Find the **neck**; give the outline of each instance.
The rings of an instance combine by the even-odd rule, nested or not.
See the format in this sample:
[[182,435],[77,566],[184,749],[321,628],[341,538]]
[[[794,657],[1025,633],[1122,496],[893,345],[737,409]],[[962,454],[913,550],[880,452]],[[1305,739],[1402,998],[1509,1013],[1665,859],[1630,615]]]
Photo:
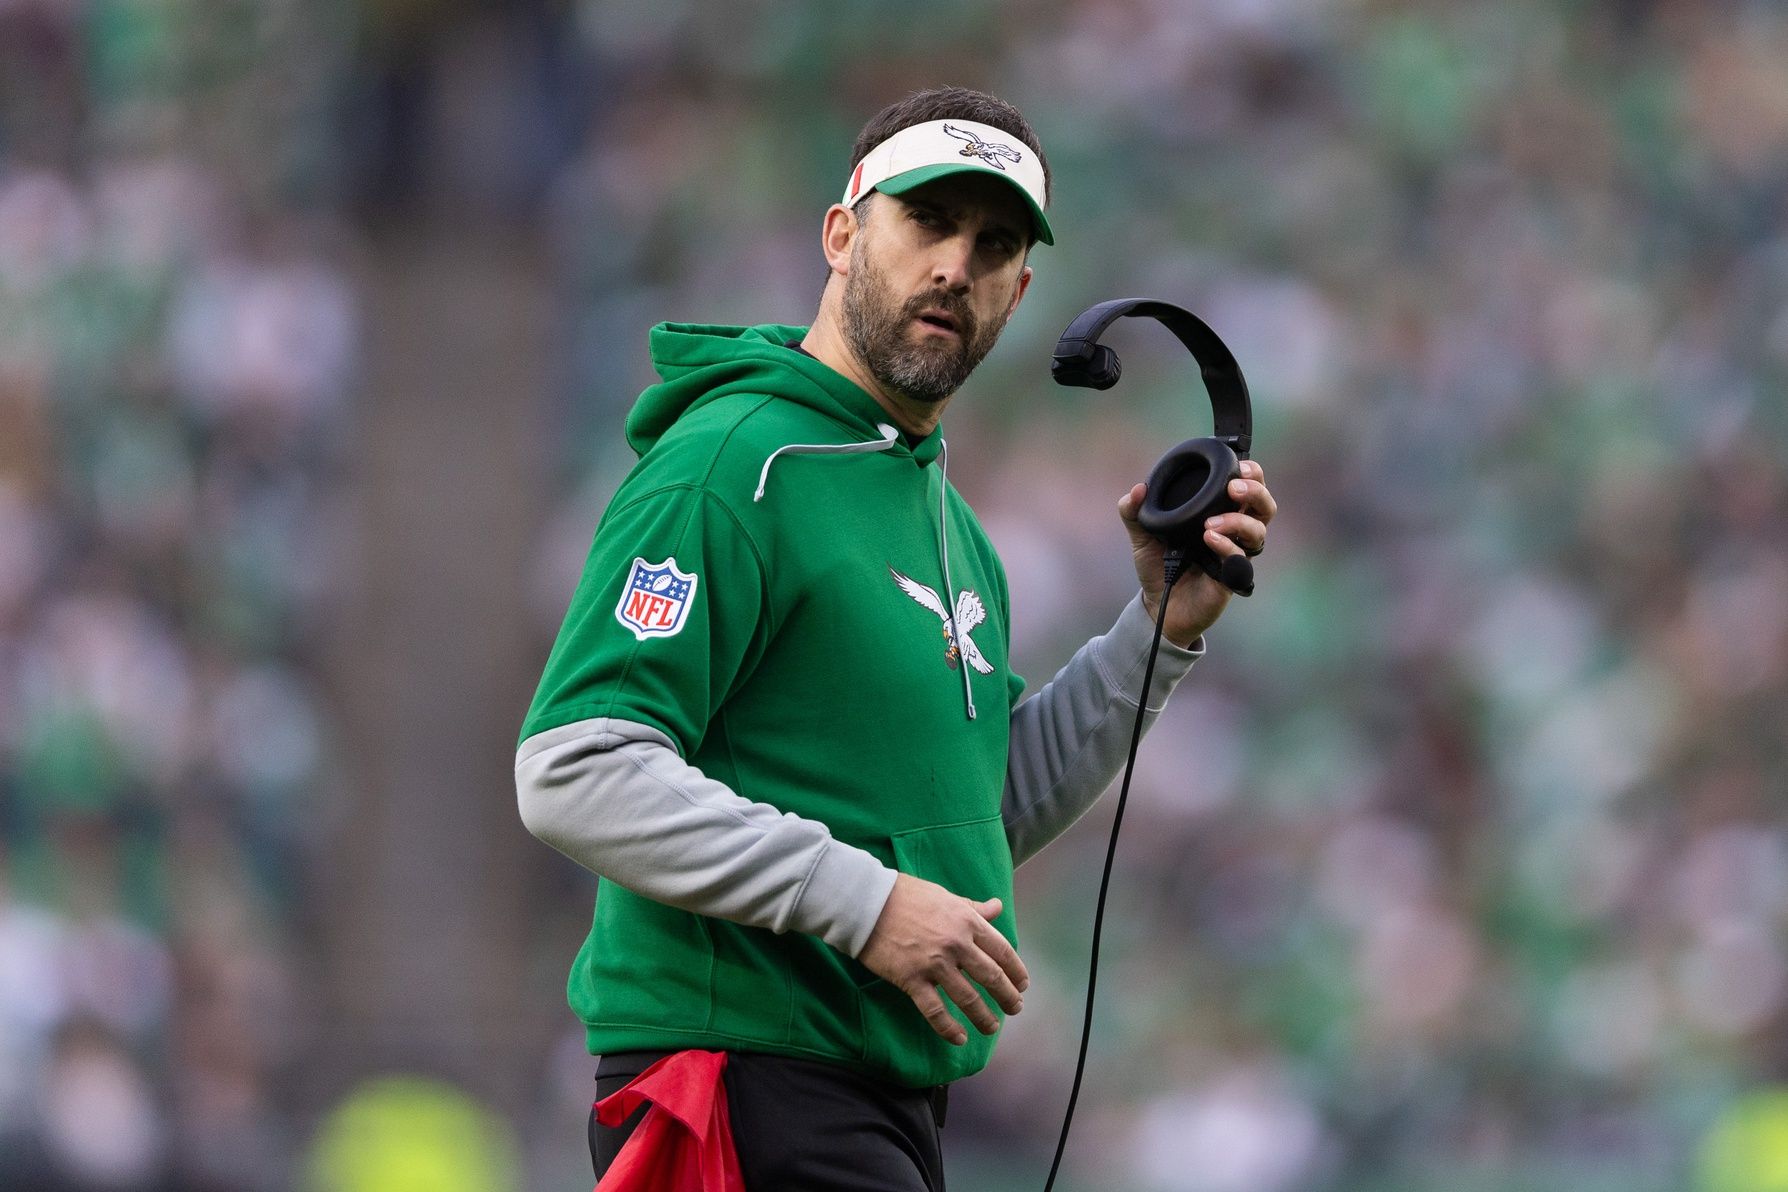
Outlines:
[[920,437],[928,436],[934,430],[949,399],[933,402],[919,402],[887,389],[876,380],[842,332],[832,296],[828,294],[802,344],[809,353],[866,391],[888,415],[893,424],[903,432]]

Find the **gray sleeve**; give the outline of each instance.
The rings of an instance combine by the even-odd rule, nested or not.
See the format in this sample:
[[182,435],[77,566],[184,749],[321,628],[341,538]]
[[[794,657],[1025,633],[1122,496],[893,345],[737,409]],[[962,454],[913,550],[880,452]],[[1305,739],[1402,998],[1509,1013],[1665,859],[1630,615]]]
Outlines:
[[[1028,859],[1083,815],[1117,776],[1126,759],[1154,625],[1137,595],[1124,609],[1110,631],[1087,642],[1042,690],[1021,702],[1012,714],[1009,758],[1002,804],[1003,821],[1015,866]],[[1187,650],[1163,638],[1149,694],[1145,730],[1162,708],[1175,685],[1204,653],[1205,642],[1202,636]]]
[[897,875],[872,854],[834,839],[825,825],[743,797],[682,759],[668,737],[647,725],[603,717],[569,724],[531,735],[517,749],[515,774],[520,815],[528,831],[577,863],[644,896],[679,908],[780,932],[795,930],[815,935],[854,958],[868,940]]

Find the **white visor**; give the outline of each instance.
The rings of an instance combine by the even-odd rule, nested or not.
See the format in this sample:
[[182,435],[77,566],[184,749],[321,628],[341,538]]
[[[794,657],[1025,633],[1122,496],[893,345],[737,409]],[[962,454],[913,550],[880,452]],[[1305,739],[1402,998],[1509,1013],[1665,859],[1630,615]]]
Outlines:
[[1024,199],[1032,217],[1035,240],[1053,245],[1053,235],[1044,213],[1045,186],[1042,165],[1030,147],[1008,133],[985,124],[963,120],[941,120],[906,127],[872,149],[855,168],[841,202],[850,207],[874,189],[896,196],[937,178],[964,171],[990,173],[1013,185]]

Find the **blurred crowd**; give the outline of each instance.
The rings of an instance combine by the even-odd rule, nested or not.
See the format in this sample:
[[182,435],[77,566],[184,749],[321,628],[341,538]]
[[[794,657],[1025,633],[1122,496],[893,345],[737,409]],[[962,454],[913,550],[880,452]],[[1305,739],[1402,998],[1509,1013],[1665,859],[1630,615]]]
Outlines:
[[[548,400],[559,496],[531,580],[541,657],[560,623],[604,499],[630,463],[619,420],[651,375],[644,334],[654,322],[807,322],[824,280],[816,236],[861,122],[910,88],[957,81],[1017,102],[1040,132],[1054,173],[1057,246],[1032,252],[1037,278],[1001,343],[945,416],[958,482],[1000,547],[1012,580],[1016,661],[1034,689],[1121,608],[1134,584],[1115,500],[1168,447],[1210,425],[1189,361],[1158,327],[1115,329],[1127,379],[1105,396],[1048,387],[1047,350],[1076,311],[1108,296],[1158,296],[1198,310],[1231,344],[1254,391],[1257,455],[1281,504],[1254,598],[1234,601],[1142,750],[1108,910],[1099,1012],[1066,1172],[1079,1186],[1164,1192],[1747,1191],[1788,1125],[1729,1131],[1714,1163],[1701,1144],[1788,1072],[1788,842],[1783,823],[1788,656],[1788,11],[1761,0],[1529,0],[1482,6],[1427,0],[926,0],[895,6],[672,2],[526,7],[438,60],[472,144],[543,145],[522,188],[498,159],[461,151],[458,163],[551,248],[562,380]],[[340,263],[346,216],[323,201],[343,51],[288,1],[221,6],[0,3],[0,1188],[264,1188],[292,1183],[305,1131],[278,1092],[303,1052],[307,850],[332,754],[317,659],[331,628],[336,476],[356,397],[360,307]],[[1040,1185],[1072,1074],[1107,805],[1019,871],[1019,939],[1035,982],[991,1068],[951,1096],[951,1181],[985,1192]],[[576,1110],[589,1082],[571,1015],[546,1054],[515,1056]],[[575,924],[591,890],[567,865],[562,888]],[[578,940],[537,959],[555,984]]]
[[[1142,751],[1108,914],[1100,1013],[1068,1163],[1087,1186],[1213,1192],[1313,1189],[1684,1189],[1699,1185],[1698,1142],[1744,1089],[1788,1075],[1788,842],[1782,826],[1788,622],[1788,16],[1779,5],[1705,2],[1323,3],[1318,0],[1088,0],[922,8],[874,28],[759,18],[733,23],[591,13],[596,47],[637,73],[561,189],[558,229],[584,292],[569,402],[584,468],[543,555],[542,636],[556,628],[604,490],[627,462],[614,431],[648,373],[642,334],[653,321],[806,322],[822,281],[816,233],[858,121],[919,82],[964,81],[1017,101],[1040,132],[1054,172],[1057,246],[1032,252],[1037,279],[1001,344],[945,416],[958,483],[981,513],[1011,572],[1017,660],[1034,688],[1121,607],[1132,581],[1114,501],[1169,445],[1210,426],[1190,362],[1158,327],[1114,330],[1127,378],[1109,395],[1050,390],[1045,363],[1054,338],[1080,308],[1113,295],[1164,297],[1196,309],[1227,338],[1252,383],[1260,458],[1282,507],[1252,600],[1234,602]],[[1019,872],[1020,945],[1037,980],[990,1070],[953,1098],[948,1143],[976,1189],[1040,1184],[1013,1156],[1048,1156],[1072,1069],[1107,807]]]
[[354,373],[355,299],[330,251],[331,225],[308,214],[280,176],[300,149],[281,127],[322,82],[269,55],[309,45],[292,4],[168,5],[0,4],[0,732],[0,1188],[41,1190],[117,1188],[244,1189],[276,1186],[290,1146],[275,1094],[306,1011],[293,997],[305,843],[318,827],[317,781],[327,758],[327,718],[310,662],[328,629],[332,511],[326,498]]

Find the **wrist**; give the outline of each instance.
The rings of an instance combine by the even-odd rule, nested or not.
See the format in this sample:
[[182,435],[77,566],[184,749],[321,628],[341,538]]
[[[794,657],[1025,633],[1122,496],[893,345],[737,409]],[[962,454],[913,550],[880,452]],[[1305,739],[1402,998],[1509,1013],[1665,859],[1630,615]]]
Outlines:
[[[1163,640],[1182,650],[1200,651],[1202,635],[1209,626],[1208,622],[1202,624],[1181,620],[1175,617],[1173,608],[1170,604],[1162,633]],[[1160,616],[1160,601],[1167,594],[1159,591],[1152,592],[1145,587],[1140,590],[1141,609],[1146,615],[1151,628]]]
[[[1132,652],[1140,659],[1152,639],[1159,606],[1147,590],[1139,590],[1137,595],[1120,614],[1111,632],[1124,651]],[[1175,609],[1170,607],[1163,635],[1163,656],[1179,656],[1195,659],[1201,656],[1205,648],[1204,633],[1208,626],[1201,628],[1176,624]],[[1188,634],[1181,631],[1189,628],[1195,631]]]

